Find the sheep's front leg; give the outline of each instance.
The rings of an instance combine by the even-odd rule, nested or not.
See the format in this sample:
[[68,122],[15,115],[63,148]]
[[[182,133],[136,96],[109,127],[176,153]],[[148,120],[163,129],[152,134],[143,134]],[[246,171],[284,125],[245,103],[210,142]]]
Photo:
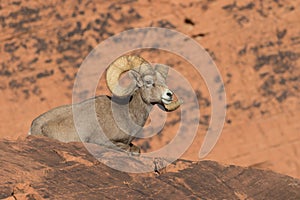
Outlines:
[[114,144],[122,150],[123,150],[131,154],[132,155],[140,155],[140,148],[132,144],[133,143],[127,144],[119,142],[113,142]]

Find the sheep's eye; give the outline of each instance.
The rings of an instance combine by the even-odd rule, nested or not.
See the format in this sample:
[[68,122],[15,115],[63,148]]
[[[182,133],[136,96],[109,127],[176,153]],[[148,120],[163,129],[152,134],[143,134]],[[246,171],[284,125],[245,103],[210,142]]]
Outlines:
[[150,86],[154,84],[151,80],[146,80],[148,81],[145,81],[147,86]]

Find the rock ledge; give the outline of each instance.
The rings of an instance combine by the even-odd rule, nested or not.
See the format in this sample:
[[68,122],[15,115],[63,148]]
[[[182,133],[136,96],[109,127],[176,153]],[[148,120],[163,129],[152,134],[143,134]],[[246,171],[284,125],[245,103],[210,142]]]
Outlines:
[[112,169],[101,163],[88,153],[81,143],[71,143],[67,144],[46,138],[30,136],[24,140],[12,141],[4,140],[0,141],[0,199],[99,199],[132,198],[137,199],[141,198],[160,199],[182,199],[187,197],[193,199],[300,199],[300,180],[273,172],[235,166],[223,166],[215,162],[209,161],[193,162],[185,160],[179,160],[164,169],[160,175],[154,173],[136,174],[131,174],[122,172]]

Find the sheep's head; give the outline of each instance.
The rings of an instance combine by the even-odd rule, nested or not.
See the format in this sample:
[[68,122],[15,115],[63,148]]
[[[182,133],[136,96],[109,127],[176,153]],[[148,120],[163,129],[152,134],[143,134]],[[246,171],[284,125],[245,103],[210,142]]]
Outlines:
[[[175,110],[179,107],[182,102],[178,99],[174,100],[174,96],[175,96],[171,90],[169,90],[166,84],[166,80],[168,72],[168,67],[161,65],[157,65],[153,67],[146,61],[142,58],[137,56],[122,56],[116,60],[111,64],[107,70],[106,74],[106,78],[108,87],[112,93],[116,96],[122,97],[131,95],[137,90],[139,90],[142,98],[145,103],[150,104],[162,104],[169,111]],[[131,84],[125,88],[119,86],[118,82],[120,77],[122,73],[126,72],[128,70],[129,76],[132,80]]]

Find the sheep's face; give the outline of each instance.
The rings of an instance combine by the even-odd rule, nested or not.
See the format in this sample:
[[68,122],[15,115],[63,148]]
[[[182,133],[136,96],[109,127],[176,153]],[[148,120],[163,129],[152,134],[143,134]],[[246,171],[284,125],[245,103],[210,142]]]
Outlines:
[[135,71],[131,71],[130,73],[132,78],[136,81],[137,87],[142,98],[145,103],[150,104],[170,104],[173,100],[173,95],[172,91],[169,90],[166,84],[166,79],[168,71],[168,68],[165,66],[156,66],[155,69],[148,67],[145,71],[145,72],[141,74]]
[[158,103],[162,104],[160,103],[168,104],[172,102],[173,93],[169,90],[165,83],[165,79],[161,79],[159,72],[158,73],[157,71],[155,76],[147,75],[143,77],[143,84],[140,88],[140,93],[142,97],[143,100],[147,103],[151,103],[153,104]]

